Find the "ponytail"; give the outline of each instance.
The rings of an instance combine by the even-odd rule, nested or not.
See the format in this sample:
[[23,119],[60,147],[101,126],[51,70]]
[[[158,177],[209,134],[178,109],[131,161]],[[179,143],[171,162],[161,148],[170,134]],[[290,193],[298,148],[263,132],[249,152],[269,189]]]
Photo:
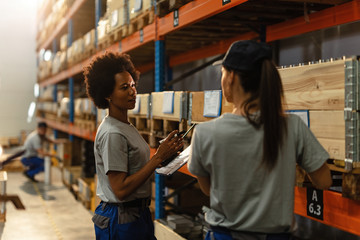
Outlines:
[[261,121],[263,124],[264,131],[263,152],[262,163],[268,170],[272,170],[276,164],[276,162],[281,146],[282,146],[287,129],[286,125],[286,121],[282,106],[283,93],[283,89],[280,76],[274,64],[269,60],[265,59],[262,63],[261,70],[261,78],[259,88],[259,96],[261,117]]
[[[286,125],[286,121],[282,106],[283,94],[283,89],[280,76],[275,66],[271,60],[263,59],[261,63],[257,67],[260,71],[241,72],[232,70],[225,67],[228,71],[234,71],[239,76],[241,84],[245,92],[250,92],[251,96],[243,103],[244,111],[247,119],[254,127],[258,129],[263,125],[264,132],[262,161],[260,166],[264,166],[267,170],[271,171],[275,167],[280,148],[282,146],[287,129]],[[258,108],[259,106],[260,114],[255,114],[250,110]]]

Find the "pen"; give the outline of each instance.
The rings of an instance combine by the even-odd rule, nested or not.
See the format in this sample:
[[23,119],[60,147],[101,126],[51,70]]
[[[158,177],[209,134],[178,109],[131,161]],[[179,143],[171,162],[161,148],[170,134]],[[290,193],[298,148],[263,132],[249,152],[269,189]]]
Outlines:
[[[183,138],[195,127],[196,123],[194,123],[184,134],[182,137]],[[160,144],[164,142],[166,138],[163,139],[159,141]],[[178,135],[179,134],[175,134],[174,137],[177,137]]]

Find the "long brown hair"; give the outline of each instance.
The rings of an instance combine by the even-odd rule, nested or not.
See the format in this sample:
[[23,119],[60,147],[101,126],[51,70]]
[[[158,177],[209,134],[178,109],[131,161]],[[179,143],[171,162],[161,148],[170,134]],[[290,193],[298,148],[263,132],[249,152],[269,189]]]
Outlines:
[[[246,117],[253,126],[258,129],[263,126],[264,131],[262,164],[268,170],[272,170],[275,166],[279,152],[284,140],[287,130],[287,125],[282,105],[283,95],[283,89],[280,76],[275,66],[271,60],[263,59],[261,63],[257,66],[257,70],[253,71],[242,72],[226,69],[229,71],[233,71],[239,76],[240,82],[246,93],[250,91],[251,95],[243,104]],[[257,107],[259,104],[260,114],[255,114],[251,113],[251,110]]]

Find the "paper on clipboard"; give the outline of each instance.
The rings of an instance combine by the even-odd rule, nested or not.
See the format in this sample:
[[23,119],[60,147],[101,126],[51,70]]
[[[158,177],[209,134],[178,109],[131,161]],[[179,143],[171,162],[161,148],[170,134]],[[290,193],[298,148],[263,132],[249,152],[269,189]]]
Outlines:
[[183,151],[172,161],[164,167],[158,168],[154,171],[159,174],[169,176],[173,174],[174,173],[186,163],[189,159],[190,151],[191,147],[189,146]]

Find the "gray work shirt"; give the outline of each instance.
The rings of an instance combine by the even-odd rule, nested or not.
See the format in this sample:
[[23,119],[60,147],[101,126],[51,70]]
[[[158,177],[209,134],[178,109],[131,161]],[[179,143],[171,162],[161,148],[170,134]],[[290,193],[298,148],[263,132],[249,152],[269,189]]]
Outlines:
[[[94,150],[96,165],[96,171],[98,179],[97,188],[97,194],[102,201],[107,202],[122,202],[114,195],[107,176],[108,171],[116,171],[125,172],[131,175],[138,171],[149,161],[150,155],[150,151],[149,146],[133,125],[124,123],[116,119],[109,116],[106,116],[98,128],[95,140]],[[151,194],[151,184],[149,179],[142,185],[136,191],[127,197],[124,201],[130,201],[139,198],[149,197]]]
[[24,146],[25,150],[25,154],[22,156],[26,158],[33,157],[38,157],[38,150],[42,148],[42,141],[37,131],[33,131],[33,132],[29,134],[25,141]]
[[188,165],[189,171],[194,175],[211,178],[210,198],[210,209],[205,215],[206,222],[214,226],[222,226],[233,230],[266,233],[290,232],[293,219],[295,173],[297,161],[307,172],[312,172],[320,168],[329,157],[327,153],[301,119],[295,115],[288,115],[288,133],[278,157],[276,167],[269,173],[259,166],[262,160],[263,138],[263,129],[256,130],[243,116],[231,114],[225,114],[220,117],[211,121],[202,123],[197,126],[192,139],[190,159]]

